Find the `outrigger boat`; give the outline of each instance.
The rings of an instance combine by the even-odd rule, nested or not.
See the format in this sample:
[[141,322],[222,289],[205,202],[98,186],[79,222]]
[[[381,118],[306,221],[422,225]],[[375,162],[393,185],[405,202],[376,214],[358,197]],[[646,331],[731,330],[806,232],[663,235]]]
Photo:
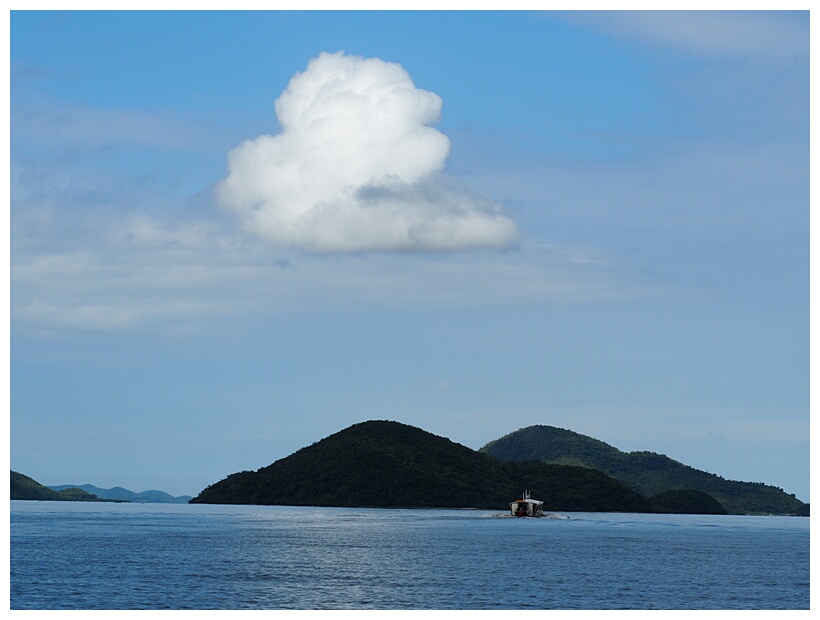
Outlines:
[[532,499],[528,490],[525,490],[522,495],[522,499],[516,500],[510,503],[511,516],[522,517],[543,517],[547,516],[543,511],[543,501]]

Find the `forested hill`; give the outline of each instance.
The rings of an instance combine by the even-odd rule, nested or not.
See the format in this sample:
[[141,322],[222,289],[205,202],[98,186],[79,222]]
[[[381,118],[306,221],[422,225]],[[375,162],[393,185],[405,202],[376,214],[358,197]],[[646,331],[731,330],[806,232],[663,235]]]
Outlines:
[[807,505],[779,488],[765,484],[727,480],[718,475],[695,469],[661,454],[650,452],[623,452],[599,440],[567,430],[550,426],[538,425],[521,429],[487,444],[479,451],[505,461],[515,462],[534,461],[590,467],[613,477],[644,495],[652,496],[669,491],[691,489],[704,492],[715,498],[732,514],[762,513],[789,514],[806,514]]
[[508,463],[414,427],[391,421],[368,421],[352,426],[259,470],[236,473],[206,488],[190,502],[195,503],[369,507],[418,507],[473,508],[503,510],[527,488],[535,498],[545,501],[545,509],[556,511],[606,511],[643,512],[650,509],[648,501],[637,493],[608,476],[587,468],[539,463]]

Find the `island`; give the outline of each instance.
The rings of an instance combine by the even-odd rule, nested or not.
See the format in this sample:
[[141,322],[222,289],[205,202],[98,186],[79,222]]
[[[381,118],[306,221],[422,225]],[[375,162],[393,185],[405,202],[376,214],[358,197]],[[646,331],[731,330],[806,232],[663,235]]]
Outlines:
[[558,464],[569,464],[592,468],[613,477],[646,497],[658,496],[658,506],[671,506],[670,500],[676,497],[672,492],[677,492],[677,499],[674,505],[680,507],[688,505],[703,507],[703,495],[694,495],[689,491],[699,491],[714,498],[729,514],[785,514],[803,516],[809,513],[808,505],[777,487],[759,482],[747,482],[728,480],[718,475],[699,470],[674,460],[665,455],[647,451],[624,452],[599,440],[565,429],[542,425],[537,425],[521,429],[489,443],[480,449],[482,453],[510,462],[534,461]]
[[43,485],[26,475],[10,470],[10,500],[64,501],[103,502],[120,502],[124,500],[104,499],[80,489],[72,487],[57,491]]
[[671,493],[657,499],[646,497],[614,478],[592,468],[576,465],[544,463],[539,461],[511,462],[502,460],[415,427],[393,421],[375,420],[356,424],[258,470],[234,473],[204,489],[191,503],[403,508],[457,508],[498,509],[506,506],[525,489],[544,502],[544,510],[572,512],[665,512],[669,510],[710,514],[726,512],[709,494]]

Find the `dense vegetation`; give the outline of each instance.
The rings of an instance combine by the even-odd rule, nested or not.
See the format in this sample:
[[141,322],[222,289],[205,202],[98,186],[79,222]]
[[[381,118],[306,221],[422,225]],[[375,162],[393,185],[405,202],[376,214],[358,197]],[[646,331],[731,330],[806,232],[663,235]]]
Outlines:
[[728,514],[727,510],[714,498],[706,493],[691,489],[668,491],[655,495],[649,499],[650,511],[654,513],[685,514]]
[[35,500],[58,501],[109,501],[100,498],[81,489],[75,488],[69,488],[58,491],[49,488],[24,475],[14,471],[10,471],[10,499],[15,500]]
[[191,503],[204,503],[370,507],[428,507],[473,508],[503,510],[527,488],[534,497],[544,501],[546,511],[607,511],[644,512],[650,510],[647,500],[612,478],[588,468],[540,463],[507,463],[417,428],[390,421],[369,421],[352,426],[259,470],[236,473],[206,488]]
[[731,514],[759,513],[800,514],[807,510],[807,506],[793,495],[787,494],[781,489],[760,482],[754,483],[727,480],[719,476],[690,467],[661,454],[650,452],[623,452],[601,441],[568,430],[547,426],[531,426],[507,435],[484,446],[480,451],[505,461],[517,462],[533,460],[548,463],[568,464],[587,467],[598,470],[616,479],[647,497],[670,491],[697,490],[712,496]]

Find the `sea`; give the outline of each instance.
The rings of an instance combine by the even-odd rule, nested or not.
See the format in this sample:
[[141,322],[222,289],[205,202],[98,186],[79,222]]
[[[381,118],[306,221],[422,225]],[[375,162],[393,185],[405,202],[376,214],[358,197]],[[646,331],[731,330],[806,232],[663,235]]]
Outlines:
[[489,510],[413,510],[256,506],[10,501],[10,609],[74,610],[319,610],[342,609],[426,610],[580,609],[741,610],[810,609],[809,518],[795,517],[564,513],[565,519],[503,517]]

